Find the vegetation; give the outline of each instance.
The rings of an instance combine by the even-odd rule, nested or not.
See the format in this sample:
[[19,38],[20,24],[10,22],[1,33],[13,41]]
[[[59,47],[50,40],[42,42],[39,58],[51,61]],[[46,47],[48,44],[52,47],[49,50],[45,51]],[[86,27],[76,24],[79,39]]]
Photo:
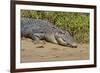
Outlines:
[[88,43],[89,41],[89,13],[80,13],[76,12],[78,13],[72,12],[60,12],[46,11],[39,11],[25,10],[21,10],[21,17],[25,17],[29,18],[38,19],[47,20],[60,28],[66,31],[69,31],[70,33],[74,38],[77,42],[82,43]]

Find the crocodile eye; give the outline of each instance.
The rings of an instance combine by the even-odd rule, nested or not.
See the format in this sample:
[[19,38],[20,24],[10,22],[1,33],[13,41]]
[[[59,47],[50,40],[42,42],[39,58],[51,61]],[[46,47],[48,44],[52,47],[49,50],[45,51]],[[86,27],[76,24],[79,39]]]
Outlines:
[[53,26],[52,28],[56,28],[55,29],[57,28]]
[[58,32],[61,34],[63,34],[63,32],[61,31]]

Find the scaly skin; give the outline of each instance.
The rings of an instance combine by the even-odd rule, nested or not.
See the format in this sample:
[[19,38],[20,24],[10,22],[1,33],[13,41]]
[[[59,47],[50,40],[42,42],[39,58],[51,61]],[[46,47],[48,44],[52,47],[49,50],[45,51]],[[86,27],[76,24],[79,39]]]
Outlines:
[[26,18],[21,18],[21,36],[24,37],[22,36],[27,37],[28,37],[32,39],[33,40],[45,40],[49,42],[61,45],[66,46],[73,47],[77,47],[77,46],[74,42],[73,38],[72,37],[69,33],[68,31],[65,31],[57,27],[51,23],[47,21],[43,20]]

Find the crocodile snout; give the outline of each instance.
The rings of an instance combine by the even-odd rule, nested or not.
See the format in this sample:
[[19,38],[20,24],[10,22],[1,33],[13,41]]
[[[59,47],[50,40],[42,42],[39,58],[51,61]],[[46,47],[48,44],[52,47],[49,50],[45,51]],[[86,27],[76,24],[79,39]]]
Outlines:
[[77,44],[76,43],[72,43],[72,48],[77,48]]
[[75,43],[70,43],[72,44],[67,43],[67,45],[68,47],[77,48],[77,44]]

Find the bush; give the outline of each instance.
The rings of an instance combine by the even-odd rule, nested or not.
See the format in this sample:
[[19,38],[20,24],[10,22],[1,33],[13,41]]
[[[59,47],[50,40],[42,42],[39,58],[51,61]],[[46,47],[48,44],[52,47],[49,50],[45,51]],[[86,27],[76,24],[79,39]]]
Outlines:
[[82,43],[88,43],[89,41],[89,14],[87,13],[82,13],[68,12],[59,12],[45,11],[39,11],[25,10],[21,10],[21,17],[24,17],[36,19],[48,20],[49,21],[60,28],[66,31],[69,31],[70,33],[74,38],[77,42]]

